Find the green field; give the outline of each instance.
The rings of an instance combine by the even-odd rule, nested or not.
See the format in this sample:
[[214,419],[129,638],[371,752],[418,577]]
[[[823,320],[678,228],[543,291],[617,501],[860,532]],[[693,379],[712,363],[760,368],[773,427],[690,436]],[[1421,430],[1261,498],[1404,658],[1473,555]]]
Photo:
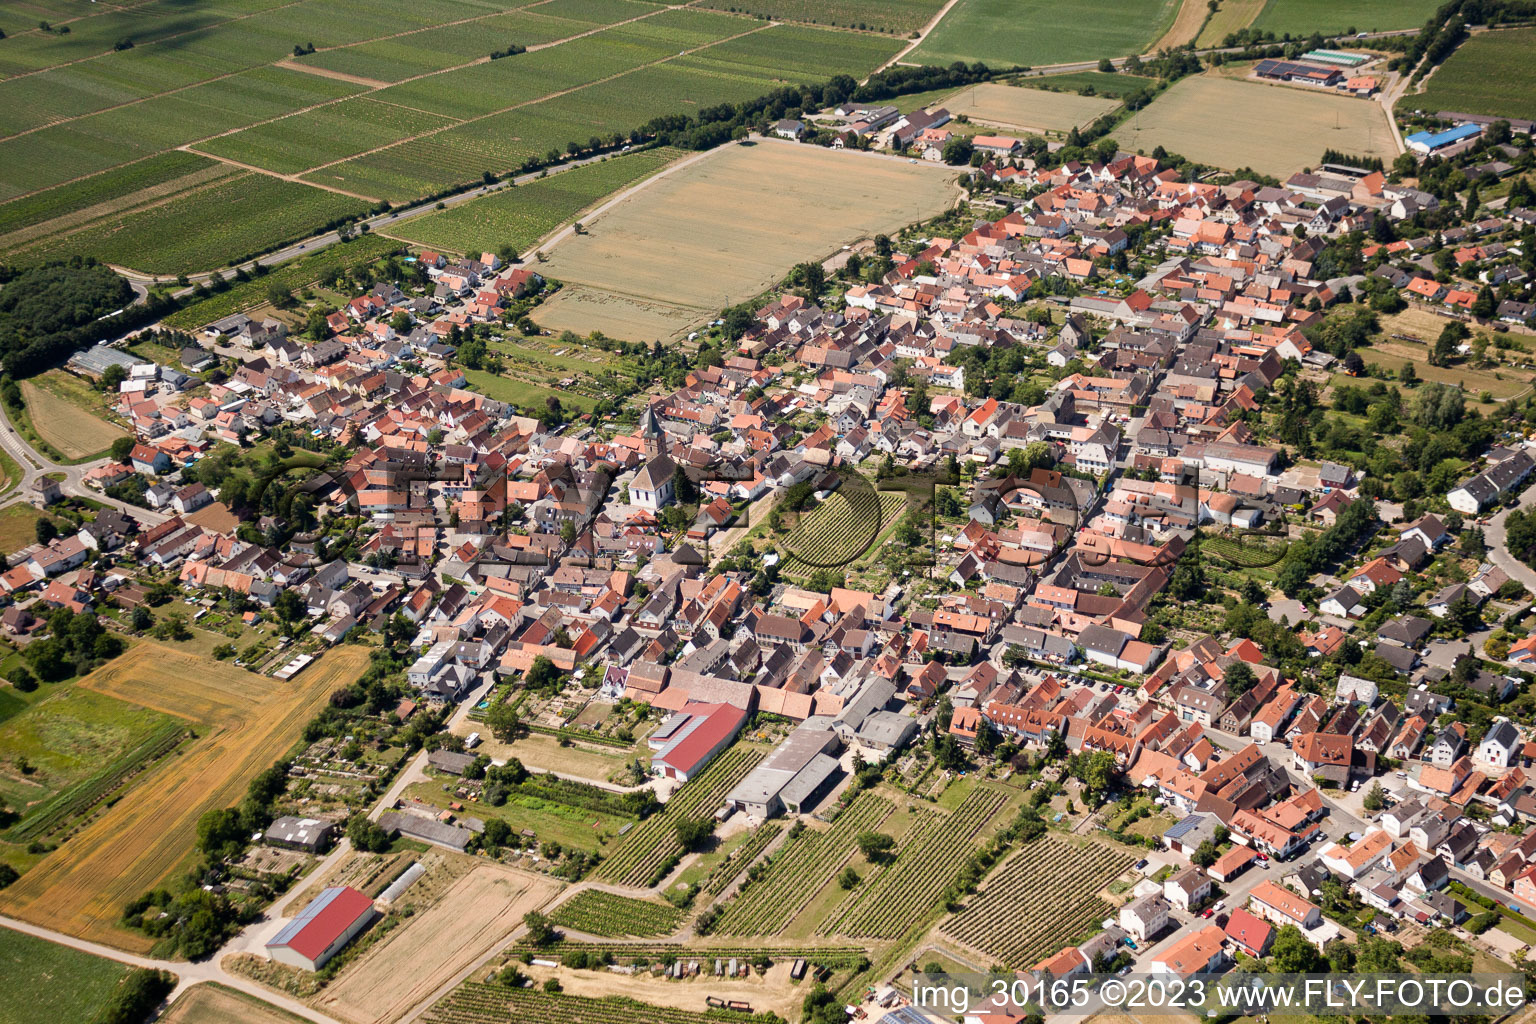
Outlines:
[[1179,0],[960,0],[908,58],[908,62],[944,65],[957,61],[982,61],[997,69],[1022,65],[1035,66],[1140,54],[1170,28],[1180,5]]
[[87,807],[146,758],[163,752],[184,732],[184,724],[175,718],[74,686],[58,692],[0,724],[0,801],[21,812],[23,818],[6,833],[8,838],[26,840],[42,834]]
[[669,904],[631,898],[596,890],[589,890],[580,893],[560,906],[551,916],[551,921],[557,926],[600,937],[654,937],[668,934],[680,927],[684,913]]
[[603,198],[646,177],[681,155],[676,149],[649,150],[559,172],[514,189],[507,189],[402,224],[392,232],[416,244],[461,253],[496,251],[503,245],[511,245],[521,253],[554,229]]
[[804,22],[906,35],[921,29],[943,7],[943,0],[705,0],[704,6],[726,10],[742,11],[753,15],[778,21]]
[[558,398],[566,409],[579,409],[587,412],[596,404],[593,399],[566,390],[538,385],[524,379],[501,376],[478,370],[463,370],[471,388],[493,399],[531,410],[536,414],[543,411],[547,398]]
[[1314,32],[1333,33],[1348,31],[1382,31],[1421,27],[1440,5],[1440,0],[1269,0],[1251,27],[1261,30],[1304,37]]
[[176,202],[129,213],[70,234],[37,243],[25,250],[27,257],[39,259],[84,255],[147,273],[171,275],[198,272],[231,264],[307,235],[317,226],[340,217],[366,213],[369,205],[361,200],[250,172],[189,193]]
[[0,1020],[8,1024],[56,1024],[91,1021],[106,1004],[117,986],[131,970],[124,965],[5,928],[0,927],[0,989],[6,996],[0,1003]]
[[[629,0],[548,0],[528,9],[514,0],[421,5],[404,0],[232,0],[187,11],[167,0],[127,8],[46,0],[18,20],[0,12],[7,38],[0,50],[0,256],[30,259],[84,253],[152,274],[198,273],[314,233],[325,223],[381,199],[402,203],[579,149],[610,143],[657,117],[755,98],[787,83],[818,83],[843,72],[861,78],[900,50],[902,38],[937,9],[941,0],[838,0],[829,4],[784,0],[786,16],[868,23],[879,11],[895,35],[768,23],[750,15]],[[69,34],[38,30],[37,20],[71,16]],[[489,55],[513,45],[528,51],[492,61]],[[225,161],[224,168],[197,160],[199,154]],[[240,176],[253,167],[265,177]]]
[[1398,103],[1400,110],[1420,109],[1432,112],[1445,111],[1533,119],[1536,114],[1536,29],[1527,28],[1478,34],[1465,41],[1430,77],[1422,95],[1407,94]]

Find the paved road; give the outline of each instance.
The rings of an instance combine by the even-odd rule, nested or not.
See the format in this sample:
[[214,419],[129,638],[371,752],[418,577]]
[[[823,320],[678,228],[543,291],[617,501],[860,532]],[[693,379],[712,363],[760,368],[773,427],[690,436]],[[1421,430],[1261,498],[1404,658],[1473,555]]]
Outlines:
[[63,477],[60,487],[65,493],[81,497],[118,509],[135,518],[142,524],[152,526],[164,522],[169,516],[114,499],[85,487],[84,478],[89,471],[109,461],[105,458],[82,464],[58,464],[37,452],[13,426],[5,409],[0,405],[0,444],[22,469],[22,479],[9,483],[0,494],[0,507],[27,499],[27,490],[37,478],[48,475],[59,475]]
[[[1489,548],[1488,558],[1511,578],[1523,584],[1532,594],[1536,596],[1536,572],[1508,552],[1507,547],[1506,521],[1510,510],[1505,510],[1491,517],[1488,524],[1484,529],[1485,539]],[[1517,507],[1527,511],[1536,505],[1536,481],[1520,495]]]

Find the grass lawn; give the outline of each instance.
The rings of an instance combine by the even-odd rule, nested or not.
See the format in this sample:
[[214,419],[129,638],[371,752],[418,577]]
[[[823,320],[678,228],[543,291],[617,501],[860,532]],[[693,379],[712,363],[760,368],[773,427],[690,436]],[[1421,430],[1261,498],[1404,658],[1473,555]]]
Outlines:
[[[609,841],[623,825],[630,823],[633,819],[580,809],[541,799],[513,795],[500,808],[478,802],[465,802],[463,813],[484,819],[500,818],[508,822],[514,832],[532,831],[542,840],[554,840],[565,846],[596,852],[605,850]],[[442,782],[425,782],[408,787],[407,795],[444,808],[458,798],[442,789]]]
[[914,63],[947,65],[955,61],[983,61],[996,68],[1024,65],[1043,65],[1142,54],[1173,25],[1181,0],[960,0],[907,59]]
[[99,1013],[130,969],[124,965],[5,928],[0,928],[0,990],[6,993],[0,1017],[6,1024],[56,1024],[90,1021]]
[[1536,44],[1536,28],[1480,33],[1467,40],[1429,78],[1424,93],[1404,95],[1398,106],[1406,110],[1447,111],[1531,119],[1536,117]]
[[594,400],[570,391],[538,385],[525,380],[495,375],[485,371],[465,370],[465,376],[473,389],[491,398],[540,413],[544,410],[546,398],[557,397],[566,409],[579,409],[587,412],[596,404]]

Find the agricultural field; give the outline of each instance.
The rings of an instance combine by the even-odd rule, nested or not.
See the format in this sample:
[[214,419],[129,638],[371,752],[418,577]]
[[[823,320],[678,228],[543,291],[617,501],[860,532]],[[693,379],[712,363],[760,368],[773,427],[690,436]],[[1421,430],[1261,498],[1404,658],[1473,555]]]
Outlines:
[[1154,52],[1183,46],[1194,42],[1206,20],[1210,10],[1205,0],[1181,0],[1181,4],[1174,20],[1163,36],[1156,40],[1149,49]]
[[58,1024],[62,1022],[91,1021],[106,1006],[113,992],[131,970],[126,965],[28,935],[9,928],[0,927],[0,990],[6,993],[0,1016],[7,1024]]
[[719,807],[724,797],[764,756],[763,751],[737,744],[717,756],[700,775],[692,779],[673,794],[662,811],[655,813],[628,833],[614,853],[599,865],[593,877],[597,880],[642,887],[655,884],[674,866],[684,851],[675,834],[677,824],[682,820],[709,816]]
[[924,27],[943,8],[943,0],[707,0],[702,6],[749,14],[756,17],[778,21],[808,23],[882,32],[906,36]]
[[768,862],[768,870],[740,891],[721,915],[714,929],[720,935],[748,936],[780,934],[823,886],[827,885],[854,853],[854,839],[860,832],[877,829],[895,810],[891,802],[866,791],[845,808],[828,828],[808,824],[800,834],[786,841]]
[[[23,251],[27,259],[87,252],[118,265],[161,275],[204,271],[305,235],[380,198],[401,203],[588,142],[625,134],[654,117],[754,98],[785,82],[819,82],[842,72],[862,77],[899,51],[904,37],[939,8],[940,0],[898,0],[896,6],[854,0],[816,9],[867,22],[873,10],[890,16],[893,35],[766,22],[745,14],[625,0],[550,0],[531,8],[503,0],[424,8],[393,0],[337,5],[334,0],[243,0],[239,17],[208,11],[170,17],[160,8],[92,12],[67,37],[19,28],[0,57],[0,99],[0,253]],[[494,61],[488,54],[516,45],[528,51]],[[316,52],[294,57],[293,47],[313,43]],[[126,37],[134,47],[113,53],[112,44]],[[778,0],[808,9],[806,0]]]
[[543,905],[561,886],[550,878],[507,867],[481,863],[457,881],[433,905],[416,913],[347,967],[317,1001],[317,1007],[329,1015],[358,1024],[381,1024],[402,1019],[408,1011],[452,979],[456,972],[499,945],[521,924],[523,915]]
[[677,930],[684,918],[683,912],[669,904],[625,897],[598,890],[586,890],[559,906],[551,916],[552,923],[559,927],[598,937],[655,937],[669,934]]
[[158,1020],[164,1024],[303,1024],[303,1019],[239,991],[216,983],[203,983],[187,989]]
[[[947,105],[952,114],[966,114],[972,121],[1014,131],[1041,134],[1049,132],[1065,133],[1076,127],[1081,127],[1119,106],[1117,99],[1098,96],[1083,96],[1073,92],[1050,92],[1041,88],[1027,89],[993,83],[984,83],[957,93]],[[1105,75],[1112,80],[1117,76]]]
[[1196,41],[1197,47],[1219,46],[1227,35],[1249,27],[1266,5],[1266,0],[1219,0],[1219,6],[1207,22]]
[[359,677],[367,663],[366,648],[338,647],[290,681],[282,682],[151,642],[143,642],[82,680],[77,686],[197,723],[201,738],[172,763],[154,770],[58,850],[0,894],[0,912],[83,937],[132,949],[148,949],[151,941],[118,925],[123,904],[173,875],[193,850],[197,819],[208,808],[236,805],[253,777],[286,753],[335,689]]
[[[956,196],[952,168],[765,141],[752,146],[730,145],[680,170],[655,179],[587,224],[587,234],[565,238],[551,250],[543,274],[582,288],[572,299],[561,294],[534,313],[541,325],[586,334],[596,326],[614,338],[645,341],[680,334],[727,305],[746,300],[771,286],[797,260],[829,253],[842,243],[892,230],[943,211]],[[599,306],[591,326],[583,323],[578,310]],[[891,204],[891,195],[903,195],[908,202]],[[666,295],[664,305],[651,297]]]
[[1010,857],[955,916],[948,918],[941,926],[942,934],[1012,969],[1024,969],[1095,927],[1112,908],[1097,894],[1132,863],[1131,855],[1103,844],[1079,844],[1048,834]]
[[515,989],[497,984],[466,982],[428,1010],[420,1019],[426,1024],[502,1024],[509,1020],[522,1024],[630,1024],[643,1021],[647,1024],[730,1024],[733,1020],[748,1024],[750,1017],[716,1010],[694,1011],[639,1002],[618,996],[600,999],[571,995],[546,993],[535,988]]
[[975,788],[951,814],[928,810],[918,812],[924,817],[905,835],[894,862],[872,874],[856,888],[819,930],[824,934],[836,934],[859,938],[892,939],[900,937],[932,911],[949,880],[957,874],[974,847],[976,838],[1006,803],[1005,794],[993,789]]
[[1182,0],[960,0],[905,61],[944,66],[956,61],[983,61],[995,69],[1065,63],[1144,53],[1173,26]]
[[108,794],[145,763],[169,752],[187,733],[183,720],[78,687],[62,689],[0,725],[0,802],[19,812],[22,817],[1,835],[10,842],[25,842],[53,835]]
[[849,481],[795,523],[782,543],[787,552],[797,561],[811,567],[835,567],[848,564],[866,552],[887,525],[905,509],[906,495],[899,492],[875,491],[862,478]]
[[749,865],[769,846],[782,830],[782,825],[775,822],[765,822],[754,830],[751,836],[741,843],[728,859],[722,860],[708,875],[702,886],[703,891],[711,895],[718,895],[724,892]]
[[229,265],[309,234],[317,226],[338,218],[367,212],[368,204],[362,200],[255,173],[234,176],[179,197],[175,202],[148,207],[25,248],[24,256],[40,260],[81,254],[150,274],[176,275]]
[[1399,29],[1420,28],[1441,4],[1437,0],[1269,0],[1252,24],[1255,29],[1274,32],[1278,37],[1286,33],[1305,37],[1313,32],[1334,33],[1349,31],[1385,31]]
[[103,419],[100,414],[103,397],[84,380],[61,370],[51,370],[44,374],[21,382],[21,388],[28,416],[34,429],[42,439],[70,461],[95,458],[106,452],[117,438],[127,436],[127,431]]
[[1536,63],[1531,59],[1536,43],[1536,27],[1476,34],[1466,41],[1428,78],[1423,94],[1406,94],[1398,101],[1401,109],[1420,109],[1431,112],[1447,111],[1531,119],[1536,118]]
[[[1398,155],[1381,105],[1371,101],[1201,74],[1182,79],[1117,129],[1116,136],[1128,149],[1150,151],[1157,146],[1195,161],[1233,170],[1244,167],[1281,178],[1318,162],[1327,148],[1378,156],[1388,163]],[[1210,130],[1214,119],[1223,126],[1218,133]],[[1284,133],[1273,130],[1278,123],[1286,126]]]
[[148,204],[215,179],[239,173],[236,169],[191,153],[173,151],[31,195],[0,206],[0,251],[15,248],[42,236],[67,230],[126,210]]
[[522,254],[546,235],[611,194],[653,174],[683,154],[675,148],[647,150],[551,174],[526,185],[504,190],[393,226],[390,233],[417,245],[461,254],[497,251],[508,244]]

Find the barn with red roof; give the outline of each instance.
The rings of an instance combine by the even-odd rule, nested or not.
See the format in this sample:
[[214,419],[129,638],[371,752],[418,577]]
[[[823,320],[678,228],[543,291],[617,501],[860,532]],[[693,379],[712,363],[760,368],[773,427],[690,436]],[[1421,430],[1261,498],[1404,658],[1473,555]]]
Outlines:
[[689,702],[679,711],[668,718],[649,738],[649,744],[654,751],[652,766],[666,777],[685,782],[700,771],[733,740],[745,723],[747,712],[730,704]]
[[313,971],[320,968],[373,920],[376,914],[372,901],[363,893],[348,886],[334,886],[325,889],[270,941],[266,945],[267,954],[275,961]]

